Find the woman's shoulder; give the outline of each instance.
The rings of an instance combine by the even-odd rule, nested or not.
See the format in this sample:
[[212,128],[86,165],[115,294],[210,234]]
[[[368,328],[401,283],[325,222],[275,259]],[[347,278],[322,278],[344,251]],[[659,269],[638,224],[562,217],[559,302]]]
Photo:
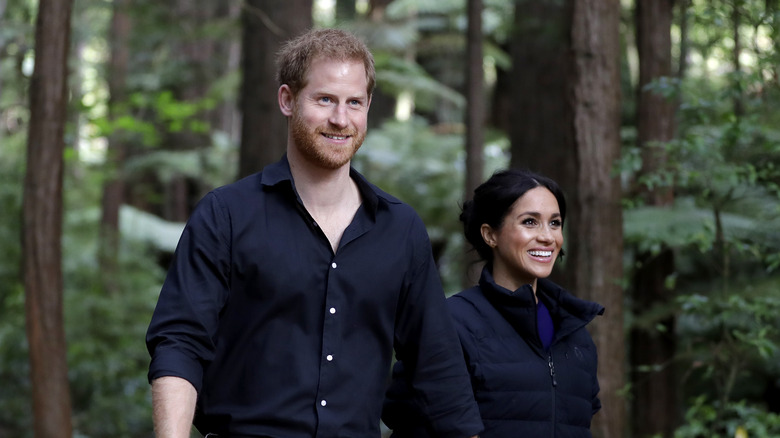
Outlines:
[[490,330],[490,321],[495,320],[501,317],[483,294],[478,286],[464,290],[448,298],[447,303],[448,308],[453,319],[460,330],[464,329],[470,332],[477,332],[481,333]]
[[451,311],[467,311],[476,309],[485,299],[478,285],[457,293],[451,296],[447,300],[447,305]]

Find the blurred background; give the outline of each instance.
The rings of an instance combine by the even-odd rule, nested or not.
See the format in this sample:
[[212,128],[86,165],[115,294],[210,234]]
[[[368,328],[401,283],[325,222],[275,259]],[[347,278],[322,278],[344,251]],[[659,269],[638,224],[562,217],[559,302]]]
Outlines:
[[259,170],[285,152],[286,123],[277,108],[274,55],[281,42],[312,26],[348,28],[365,40],[376,56],[378,86],[371,105],[369,135],[353,163],[370,181],[412,205],[426,222],[446,292],[452,294],[474,281],[473,256],[464,245],[458,217],[460,204],[494,169],[526,167],[559,180],[567,194],[566,255],[553,276],[576,295],[605,304],[607,313],[591,326],[599,350],[602,408],[592,428],[595,437],[780,437],[780,15],[780,0],[172,0],[0,0],[0,437],[153,437],[144,335],[178,237],[194,205],[208,190]]

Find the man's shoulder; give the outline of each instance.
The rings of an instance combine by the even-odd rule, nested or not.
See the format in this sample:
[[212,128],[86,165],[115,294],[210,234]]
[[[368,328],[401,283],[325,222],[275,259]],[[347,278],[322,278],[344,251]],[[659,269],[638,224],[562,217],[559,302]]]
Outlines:
[[248,196],[256,196],[262,194],[262,172],[257,172],[257,173],[250,175],[233,182],[212,189],[210,193],[225,201],[229,201],[236,198],[242,199]]

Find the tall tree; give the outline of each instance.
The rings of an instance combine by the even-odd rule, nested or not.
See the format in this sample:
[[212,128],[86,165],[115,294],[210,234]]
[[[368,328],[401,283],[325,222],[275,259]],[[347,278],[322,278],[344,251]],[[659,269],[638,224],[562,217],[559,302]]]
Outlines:
[[574,160],[570,159],[571,153],[569,146],[573,144],[572,129],[561,127],[571,123],[572,113],[566,87],[570,80],[571,63],[568,55],[570,48],[570,6],[565,2],[546,2],[531,0],[519,0],[516,5],[514,27],[509,49],[513,67],[510,77],[512,99],[511,116],[509,120],[511,147],[511,166],[517,168],[527,168],[545,173],[556,178],[569,195],[573,195],[574,177]]
[[740,29],[742,21],[742,14],[743,0],[733,0],[731,13],[733,40],[732,56],[734,73],[734,114],[738,117],[743,116],[745,112],[743,97],[742,76],[742,66],[740,58],[742,53],[742,39],[740,33]]
[[625,436],[626,422],[626,406],[621,391],[625,385],[625,339],[623,327],[623,290],[621,284],[623,273],[623,241],[620,179],[613,175],[613,168],[620,155],[620,99],[619,76],[619,21],[621,5],[619,0],[573,0],[571,32],[574,77],[570,97],[574,116],[573,123],[574,140],[572,154],[575,159],[576,184],[569,235],[574,290],[606,307],[607,312],[592,325],[592,331],[599,354],[599,377],[603,412],[594,421],[594,435],[603,438],[619,438]]
[[248,0],[244,5],[242,16],[243,35],[242,62],[243,79],[240,105],[243,115],[238,177],[246,176],[279,159],[286,151],[287,122],[278,109],[278,87],[275,77],[275,55],[284,41],[297,35],[312,26],[312,0]]
[[337,0],[335,7],[335,17],[336,23],[341,23],[353,20],[357,17],[356,0]]
[[466,48],[466,92],[467,96],[466,117],[466,176],[465,199],[471,198],[474,190],[482,181],[484,162],[483,157],[484,127],[486,108],[484,82],[483,59],[482,11],[483,7],[482,0],[468,0],[468,26]]
[[[467,0],[468,26],[466,44],[466,52],[465,85],[467,102],[466,106],[465,123],[466,130],[465,147],[466,151],[464,199],[472,199],[474,191],[483,179],[484,161],[483,157],[484,143],[484,125],[486,117],[485,86],[484,88],[482,16],[483,5],[482,0]],[[470,287],[479,276],[480,264],[470,262],[477,260],[468,260],[467,267],[464,271],[462,282],[464,287]]]
[[35,438],[72,437],[71,406],[68,380],[63,311],[62,243],[64,130],[66,118],[67,94],[67,61],[70,39],[71,0],[40,0],[36,23],[35,64],[30,86],[30,116],[28,136],[27,165],[24,188],[22,240],[26,322],[30,359],[34,433]]
[[[106,165],[109,174],[104,184],[101,204],[102,212],[100,231],[99,253],[100,271],[104,289],[110,293],[117,293],[119,287],[117,283],[119,231],[119,211],[124,198],[124,181],[121,174],[126,150],[125,135],[120,131],[116,131],[108,138],[108,153]],[[111,48],[108,68],[109,108],[109,116],[113,121],[122,115],[122,107],[126,105],[127,94],[126,81],[129,65],[129,42],[131,23],[128,8],[128,0],[114,0],[113,11],[110,27],[109,43]]]
[[[229,64],[229,46],[224,36],[214,32],[213,24],[225,19],[230,13],[230,2],[215,2],[208,0],[176,0],[169,8],[172,14],[184,23],[182,35],[173,41],[175,60],[186,73],[167,84],[173,93],[173,97],[179,101],[198,106],[208,98],[211,87],[224,73]],[[197,201],[212,187],[207,186],[200,187],[200,181],[184,172],[178,172],[163,182],[163,193],[165,200],[163,207],[163,218],[174,221],[186,221]],[[172,150],[200,151],[212,145],[212,141],[206,129],[190,129],[171,130],[166,134],[165,148]],[[202,108],[197,113],[198,118],[211,126],[220,125],[220,110]]]
[[[637,86],[637,140],[642,152],[642,175],[654,174],[665,168],[667,158],[664,145],[674,137],[674,102],[653,90],[652,83],[672,77],[671,30],[674,0],[637,0],[635,14],[639,69],[639,82]],[[659,321],[654,319],[633,327],[631,333],[631,367],[634,392],[632,425],[635,437],[672,436],[677,423],[677,381],[673,364],[676,347],[674,330],[675,320],[673,313],[668,311]],[[673,298],[672,293],[666,286],[666,279],[674,270],[673,251],[669,248],[663,248],[656,253],[643,253],[638,255],[634,283],[634,320],[648,320],[642,315],[669,304]],[[672,185],[656,185],[652,188],[640,187],[640,194],[648,205],[669,207],[673,202]]]
[[689,61],[688,58],[690,54],[690,43],[689,39],[690,25],[690,17],[691,13],[690,11],[692,0],[679,0],[678,6],[679,16],[679,23],[678,25],[680,34],[679,39],[679,54],[678,65],[676,75],[679,80],[683,79],[686,75]]
[[601,303],[608,310],[590,326],[599,354],[599,376],[603,408],[594,421],[594,436],[606,438],[623,437],[626,424],[626,406],[621,391],[625,384],[625,342],[623,330],[623,291],[621,286],[623,242],[620,181],[613,175],[612,168],[620,153],[619,30],[620,4],[619,0],[568,0],[564,2],[542,2],[523,0],[516,5],[516,30],[510,45],[516,81],[512,92],[514,104],[510,136],[512,147],[511,165],[540,171],[558,180],[567,194],[569,209],[567,225],[567,256],[563,283],[580,296]]

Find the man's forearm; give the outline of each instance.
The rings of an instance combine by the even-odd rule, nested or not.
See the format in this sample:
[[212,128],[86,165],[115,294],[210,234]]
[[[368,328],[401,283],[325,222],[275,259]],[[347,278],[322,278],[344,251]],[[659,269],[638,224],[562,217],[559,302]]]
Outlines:
[[152,383],[152,393],[153,415],[155,434],[156,438],[189,438],[197,397],[197,393],[194,387],[187,380],[177,377],[168,376],[155,379]]

